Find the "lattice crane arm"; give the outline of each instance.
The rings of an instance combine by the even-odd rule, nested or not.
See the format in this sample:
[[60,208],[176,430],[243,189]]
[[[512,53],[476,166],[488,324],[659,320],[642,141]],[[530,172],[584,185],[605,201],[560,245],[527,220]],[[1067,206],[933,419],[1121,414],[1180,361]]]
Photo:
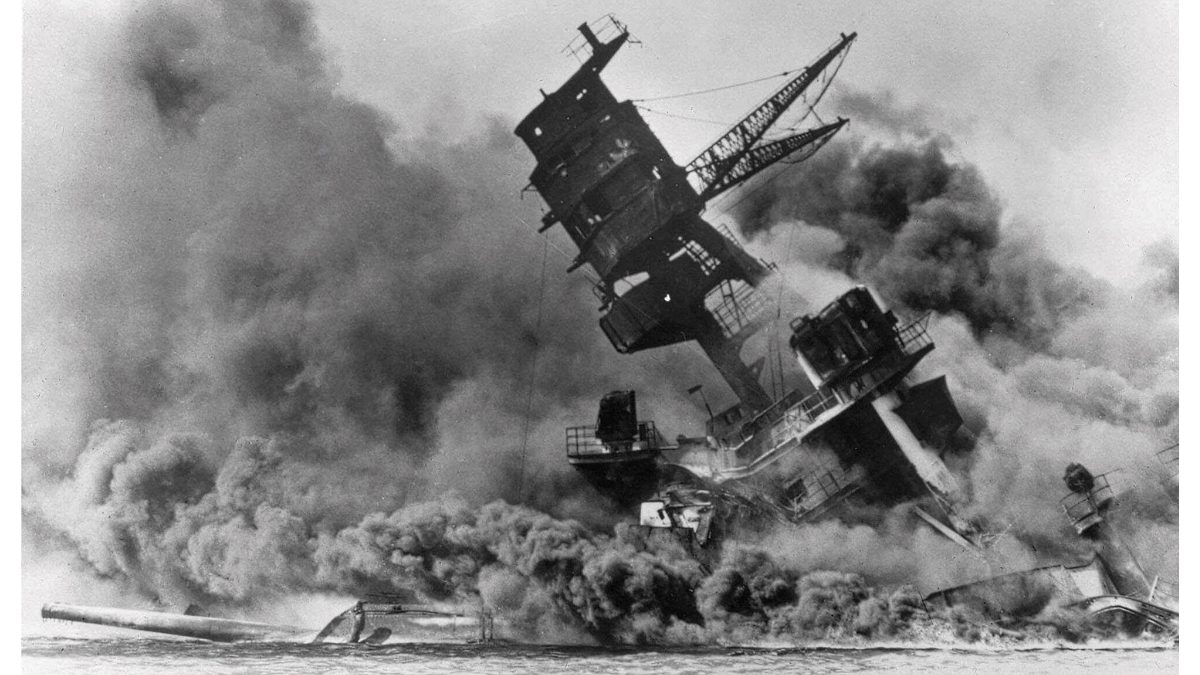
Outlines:
[[723,180],[762,137],[769,128],[804,92],[812,83],[818,79],[827,67],[845,51],[856,37],[856,33],[842,36],[841,40],[794,78],[790,80],[753,111],[687,165],[686,169],[698,179],[700,184],[698,191],[703,195]]
[[803,156],[797,158],[797,162],[808,158],[833,137],[849,120],[840,117],[836,122],[815,128],[766,144],[754,147],[740,157],[738,162],[715,183],[706,187],[700,196],[706,201],[736,186],[780,160],[800,150],[805,149]]

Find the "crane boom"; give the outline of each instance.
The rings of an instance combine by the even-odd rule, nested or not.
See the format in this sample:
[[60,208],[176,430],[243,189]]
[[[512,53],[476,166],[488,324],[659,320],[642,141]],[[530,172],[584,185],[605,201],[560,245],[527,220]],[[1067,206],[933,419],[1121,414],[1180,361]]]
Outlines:
[[806,159],[817,151],[841,129],[849,120],[840,117],[836,122],[815,128],[766,144],[754,147],[744,154],[734,166],[715,183],[706,187],[700,196],[706,201],[736,186],[780,160],[802,149],[808,148],[802,159]]
[[802,70],[800,74],[786,83],[764,102],[686,166],[686,170],[700,180],[698,191],[705,200],[713,195],[706,195],[714,185],[721,184],[723,180],[762,137],[767,130],[804,92],[838,56],[842,54],[856,37],[858,33],[852,33],[848,36],[843,34],[841,40],[814,62]]

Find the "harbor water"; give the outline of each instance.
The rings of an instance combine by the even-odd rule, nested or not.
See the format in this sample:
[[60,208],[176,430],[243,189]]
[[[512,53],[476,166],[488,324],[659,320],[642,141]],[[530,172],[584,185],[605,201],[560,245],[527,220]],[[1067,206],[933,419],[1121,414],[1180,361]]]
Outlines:
[[376,673],[534,673],[541,675],[592,673],[744,673],[767,672],[806,673],[1055,673],[1151,673],[1179,671],[1179,649],[1152,643],[1112,643],[1082,647],[1050,644],[1000,648],[966,645],[962,647],[892,646],[884,648],[786,647],[612,648],[491,644],[459,645],[404,644],[383,646],[276,643],[224,644],[140,637],[99,639],[41,636],[23,638],[21,666],[24,673],[137,673],[188,672],[193,675],[227,673],[287,674],[296,673],[343,673],[361,675]]

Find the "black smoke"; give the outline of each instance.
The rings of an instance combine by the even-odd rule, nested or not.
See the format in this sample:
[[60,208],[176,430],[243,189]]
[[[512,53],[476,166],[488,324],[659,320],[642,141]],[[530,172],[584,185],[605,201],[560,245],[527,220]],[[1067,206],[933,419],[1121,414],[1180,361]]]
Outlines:
[[596,305],[583,276],[562,274],[569,260],[535,234],[538,204],[518,198],[532,162],[505,119],[479,118],[470,137],[412,139],[396,132],[398,121],[341,94],[306,3],[137,3],[95,22],[82,38],[70,33],[85,20],[51,4],[29,59],[62,67],[31,71],[25,153],[24,478],[26,525],[76,549],[103,577],[135,579],[142,595],[167,601],[248,602],[251,594],[282,590],[296,579],[266,574],[238,551],[256,550],[264,560],[287,560],[321,532],[335,532],[375,510],[390,512],[406,502],[456,492],[476,505],[501,497],[609,525],[615,518],[561,459],[562,425],[589,421],[599,392],[634,386],[669,402],[696,380],[683,369],[684,351],[644,361],[644,373],[628,373],[594,324]]
[[[53,64],[27,78],[23,194],[23,531],[26,571],[69,569],[73,594],[114,587],[119,601],[253,614],[292,594],[403,591],[428,598],[487,602],[527,635],[644,642],[775,636],[909,635],[921,621],[908,590],[875,572],[843,572],[848,534],[865,557],[895,541],[831,523],[807,533],[799,558],[776,549],[729,554],[711,571],[673,547],[646,548],[618,524],[615,509],[583,484],[561,458],[562,425],[593,418],[597,393],[635,387],[668,418],[703,420],[681,394],[701,376],[685,350],[619,359],[594,325],[595,303],[581,275],[560,276],[568,261],[530,233],[540,214],[533,199],[517,200],[532,162],[504,119],[479,119],[465,138],[410,137],[413,120],[393,119],[342,94],[303,2],[206,3],[144,2],[90,23],[52,5],[29,43],[33,62]],[[905,306],[950,314],[942,327],[970,408],[987,421],[993,440],[1030,440],[996,403],[1009,395],[1045,412],[1044,399],[1064,401],[1062,423],[1110,415],[1130,432],[1120,440],[1138,447],[1176,423],[1169,330],[1147,331],[1132,341],[1106,316],[1077,309],[1102,294],[1028,244],[1013,244],[998,227],[999,207],[975,170],[950,161],[938,144],[888,146],[834,143],[778,191],[748,204],[742,227],[760,234],[796,217],[835,234],[843,245],[820,265],[872,284]],[[1038,379],[1051,369],[990,370],[977,338],[995,332],[1046,350],[1086,377],[1080,385],[1051,389]],[[1025,454],[997,452],[987,477],[1027,465]],[[1092,441],[1110,428],[1076,426],[1075,438]],[[968,319],[972,334],[959,333],[956,315]],[[539,286],[544,250],[550,284]]]
[[1106,286],[1081,270],[1068,269],[1049,258],[1034,241],[1002,233],[1000,203],[973,166],[949,160],[945,138],[901,141],[885,145],[856,138],[830,146],[794,171],[787,172],[764,189],[755,192],[738,208],[739,224],[744,234],[753,237],[778,225],[797,221],[833,232],[840,238],[840,248],[824,261],[827,266],[874,287],[890,302],[918,312],[930,310],[964,317],[977,335],[999,334],[1042,349],[1060,326],[1105,297]]

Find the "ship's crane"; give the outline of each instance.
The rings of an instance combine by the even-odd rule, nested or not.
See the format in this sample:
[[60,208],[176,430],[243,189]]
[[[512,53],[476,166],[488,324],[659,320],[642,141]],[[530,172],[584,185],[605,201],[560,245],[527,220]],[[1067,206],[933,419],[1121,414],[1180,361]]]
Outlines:
[[730,169],[705,188],[701,194],[702,199],[708,200],[736,186],[782,159],[804,148],[804,154],[793,161],[801,161],[813,155],[849,121],[844,118],[840,118],[835,122],[786,137],[770,143],[754,147],[744,153]]
[[[809,144],[824,143],[845,124],[844,120],[785,138],[765,146],[755,146],[768,130],[836,60],[840,64],[858,33],[843,34],[838,42],[815,61],[786,83],[687,165],[686,169],[701,199],[707,201],[742,182],[783,157]],[[827,78],[813,105],[823,94],[832,78]]]

